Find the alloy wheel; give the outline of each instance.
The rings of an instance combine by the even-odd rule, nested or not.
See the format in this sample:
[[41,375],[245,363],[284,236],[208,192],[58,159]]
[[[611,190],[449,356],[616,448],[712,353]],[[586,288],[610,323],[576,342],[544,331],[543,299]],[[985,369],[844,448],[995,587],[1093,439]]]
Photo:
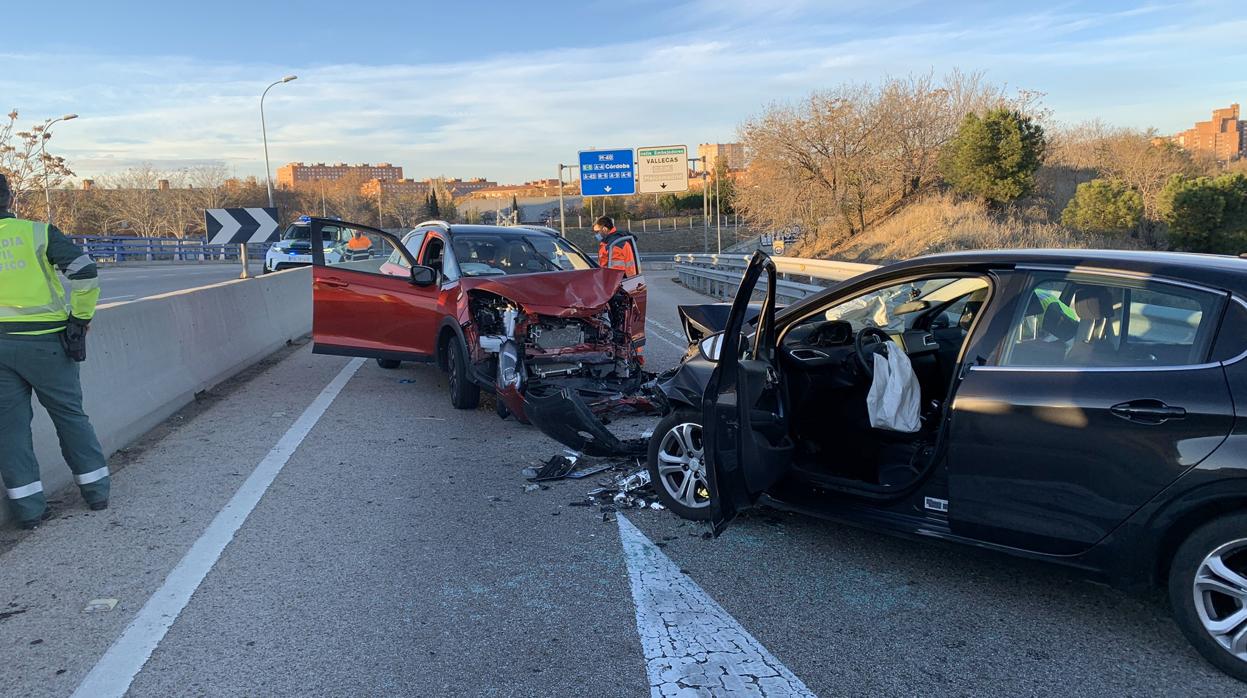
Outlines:
[[453,395],[458,390],[458,364],[457,347],[452,344],[449,348],[447,356],[448,380],[449,388]]
[[1220,546],[1207,555],[1198,567],[1194,580],[1193,588],[1195,608],[1204,629],[1220,646],[1240,660],[1247,661],[1247,539],[1239,539]]
[[675,425],[663,436],[658,452],[658,470],[662,486],[673,499],[690,508],[700,508],[708,506],[710,502],[701,425],[687,422]]

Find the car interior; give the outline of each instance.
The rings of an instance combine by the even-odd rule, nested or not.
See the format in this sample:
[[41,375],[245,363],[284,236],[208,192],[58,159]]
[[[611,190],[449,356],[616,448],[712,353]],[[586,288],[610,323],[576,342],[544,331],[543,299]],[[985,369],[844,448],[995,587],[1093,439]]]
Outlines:
[[[796,444],[794,468],[825,477],[847,480],[869,489],[894,490],[906,487],[922,477],[932,460],[944,402],[952,383],[961,349],[989,295],[988,279],[976,276],[916,279],[878,289],[822,309],[787,326],[781,334],[779,355],[788,388],[791,435]],[[873,379],[872,354],[885,351],[885,343],[868,341],[881,330],[909,357],[921,394],[920,429],[912,434],[871,427],[866,398]]]

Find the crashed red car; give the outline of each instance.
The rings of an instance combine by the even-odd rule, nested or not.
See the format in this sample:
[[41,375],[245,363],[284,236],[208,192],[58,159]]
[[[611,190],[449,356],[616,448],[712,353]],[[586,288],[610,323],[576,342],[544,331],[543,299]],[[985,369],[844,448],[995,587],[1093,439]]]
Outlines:
[[[462,225],[436,221],[421,224],[401,238],[367,226],[314,217],[311,221],[313,261],[313,352],[373,358],[384,368],[397,368],[402,361],[433,363],[448,373],[451,402],[458,409],[476,408],[482,390],[498,394],[498,412],[527,422],[526,395],[565,389],[575,390],[598,410],[626,402],[648,376],[642,371],[647,288],[639,264],[633,273],[602,267],[553,230],[538,227]],[[325,245],[345,235],[349,238],[366,237],[372,245],[349,261],[333,262],[325,256]],[[612,244],[632,246],[632,258],[637,259],[634,238],[623,237]]]

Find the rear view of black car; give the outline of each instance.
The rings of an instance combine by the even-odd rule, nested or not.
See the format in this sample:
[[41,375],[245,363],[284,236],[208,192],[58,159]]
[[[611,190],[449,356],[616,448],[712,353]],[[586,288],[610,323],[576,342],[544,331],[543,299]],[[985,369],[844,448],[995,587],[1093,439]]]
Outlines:
[[[1026,250],[938,255],[881,267],[778,311],[774,302],[775,264],[761,252],[751,262],[733,305],[682,311],[691,347],[681,367],[655,384],[666,414],[649,443],[649,471],[665,504],[684,517],[709,521],[720,534],[738,511],[764,498],[774,505],[900,534],[958,542],[1072,566],[1123,587],[1167,586],[1174,616],[1190,641],[1208,660],[1240,680],[1247,678],[1247,359],[1247,259],[1162,253]],[[910,398],[906,420],[884,412],[880,382]]]

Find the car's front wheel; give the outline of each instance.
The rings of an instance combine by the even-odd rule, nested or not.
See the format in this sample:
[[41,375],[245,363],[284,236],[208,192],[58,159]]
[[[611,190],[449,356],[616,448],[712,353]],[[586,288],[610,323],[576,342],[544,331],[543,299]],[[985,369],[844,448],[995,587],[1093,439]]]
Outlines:
[[452,406],[458,409],[474,409],[479,405],[480,397],[480,388],[470,379],[469,366],[466,349],[458,338],[452,338],[447,346],[446,361],[450,396]]
[[1178,549],[1172,561],[1169,577],[1169,596],[1175,619],[1190,642],[1209,662],[1235,678],[1247,682],[1247,513],[1220,517],[1195,530]]
[[710,500],[702,438],[701,415],[691,410],[678,410],[660,420],[650,440],[647,465],[652,483],[662,503],[683,518],[694,520],[708,520],[710,516]]

